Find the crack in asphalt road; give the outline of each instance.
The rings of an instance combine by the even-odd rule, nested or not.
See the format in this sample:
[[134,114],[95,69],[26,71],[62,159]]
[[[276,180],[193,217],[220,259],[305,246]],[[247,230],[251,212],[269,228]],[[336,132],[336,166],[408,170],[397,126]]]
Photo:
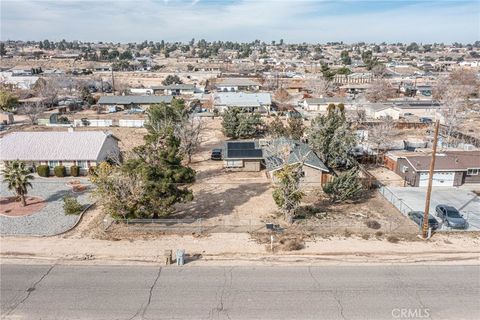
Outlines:
[[[341,318],[346,320],[347,319],[344,314],[344,309],[340,299],[338,296],[338,291],[334,290],[326,290],[324,291],[332,293],[334,299],[338,305]],[[321,286],[318,280],[316,279],[311,270],[311,266],[308,266],[308,272],[310,276],[316,284],[319,289],[321,289]]]
[[143,304],[141,305],[135,314],[131,317],[126,320],[131,320],[135,319],[141,312],[141,319],[145,319],[145,315],[146,311],[149,306],[151,302],[153,291],[153,290],[157,283],[159,279],[162,269],[160,266],[157,274],[151,286],[150,286],[148,299],[145,305]]
[[56,263],[55,263],[43,274],[39,280],[38,280],[31,286],[26,290],[27,294],[24,298],[15,305],[14,305],[12,309],[6,313],[6,315],[10,315],[16,310],[18,306],[24,303],[30,296],[32,292],[36,290],[36,286],[45,279],[45,277],[49,275],[52,270],[56,265]]
[[145,315],[146,312],[151,302],[152,297],[153,293],[153,290],[157,283],[160,277],[162,269],[160,266],[156,277],[151,287],[150,287],[148,300],[147,303],[143,309],[141,316],[141,319],[144,319]]

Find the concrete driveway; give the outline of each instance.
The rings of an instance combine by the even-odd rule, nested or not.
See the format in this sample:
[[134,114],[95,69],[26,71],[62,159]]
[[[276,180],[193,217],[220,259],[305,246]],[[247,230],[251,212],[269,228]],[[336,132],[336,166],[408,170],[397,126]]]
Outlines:
[[[468,190],[451,187],[433,187],[432,192],[430,206],[430,213],[436,217],[435,207],[440,204],[451,205],[459,210],[469,223],[468,231],[480,231],[480,198],[472,192]],[[388,189],[415,211],[424,211],[426,194],[426,187],[389,187]],[[445,227],[442,226],[442,230],[446,230]]]

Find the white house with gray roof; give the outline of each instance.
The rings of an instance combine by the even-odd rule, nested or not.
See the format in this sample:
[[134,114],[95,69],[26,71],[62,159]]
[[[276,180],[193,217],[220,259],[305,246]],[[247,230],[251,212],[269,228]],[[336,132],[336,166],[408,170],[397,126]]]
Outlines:
[[227,93],[221,92],[214,94],[214,108],[221,112],[223,112],[230,108],[241,108],[246,111],[251,112],[258,112],[265,113],[270,112],[272,102],[270,93],[256,93],[234,92],[229,92]]
[[342,104],[345,106],[345,110],[353,110],[357,107],[352,101],[339,97],[326,97],[322,98],[308,98],[304,100],[301,104],[301,106],[304,110],[313,112],[326,113],[328,110],[328,105],[331,104],[336,104],[334,105]]
[[52,171],[55,166],[61,165],[65,166],[68,172],[71,166],[76,165],[80,167],[82,175],[87,173],[88,169],[108,159],[118,159],[120,154],[118,143],[119,140],[109,132],[97,131],[74,131],[70,128],[69,131],[58,132],[14,132],[5,136],[0,139],[0,162],[2,167],[6,161],[20,160],[25,162],[33,168],[39,165],[48,165]]
[[260,84],[256,81],[246,78],[224,78],[217,80],[215,86],[217,91],[224,92],[228,92],[249,91],[258,91],[260,88]]

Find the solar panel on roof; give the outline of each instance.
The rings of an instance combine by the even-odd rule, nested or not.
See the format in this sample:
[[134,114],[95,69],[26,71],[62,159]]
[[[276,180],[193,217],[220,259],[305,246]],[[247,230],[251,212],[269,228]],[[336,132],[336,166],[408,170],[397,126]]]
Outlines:
[[255,149],[255,143],[253,142],[227,142],[227,148],[230,150],[242,150]]
[[262,158],[263,154],[261,149],[246,149],[240,150],[242,149],[232,150],[231,149],[227,151],[227,158]]

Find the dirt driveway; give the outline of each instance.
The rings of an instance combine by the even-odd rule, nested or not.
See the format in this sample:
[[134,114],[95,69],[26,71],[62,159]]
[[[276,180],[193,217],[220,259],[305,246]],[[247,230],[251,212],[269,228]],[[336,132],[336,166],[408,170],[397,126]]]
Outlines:
[[213,224],[224,223],[250,223],[254,224],[259,223],[277,210],[272,197],[272,188],[270,180],[266,177],[265,172],[228,172],[223,169],[223,162],[210,160],[211,149],[221,147],[226,140],[221,131],[221,119],[204,118],[206,129],[203,134],[203,142],[199,151],[194,156],[192,166],[197,172],[197,179],[192,188],[194,193],[194,201],[187,204],[178,206],[179,212],[174,216],[180,218],[204,218]]

